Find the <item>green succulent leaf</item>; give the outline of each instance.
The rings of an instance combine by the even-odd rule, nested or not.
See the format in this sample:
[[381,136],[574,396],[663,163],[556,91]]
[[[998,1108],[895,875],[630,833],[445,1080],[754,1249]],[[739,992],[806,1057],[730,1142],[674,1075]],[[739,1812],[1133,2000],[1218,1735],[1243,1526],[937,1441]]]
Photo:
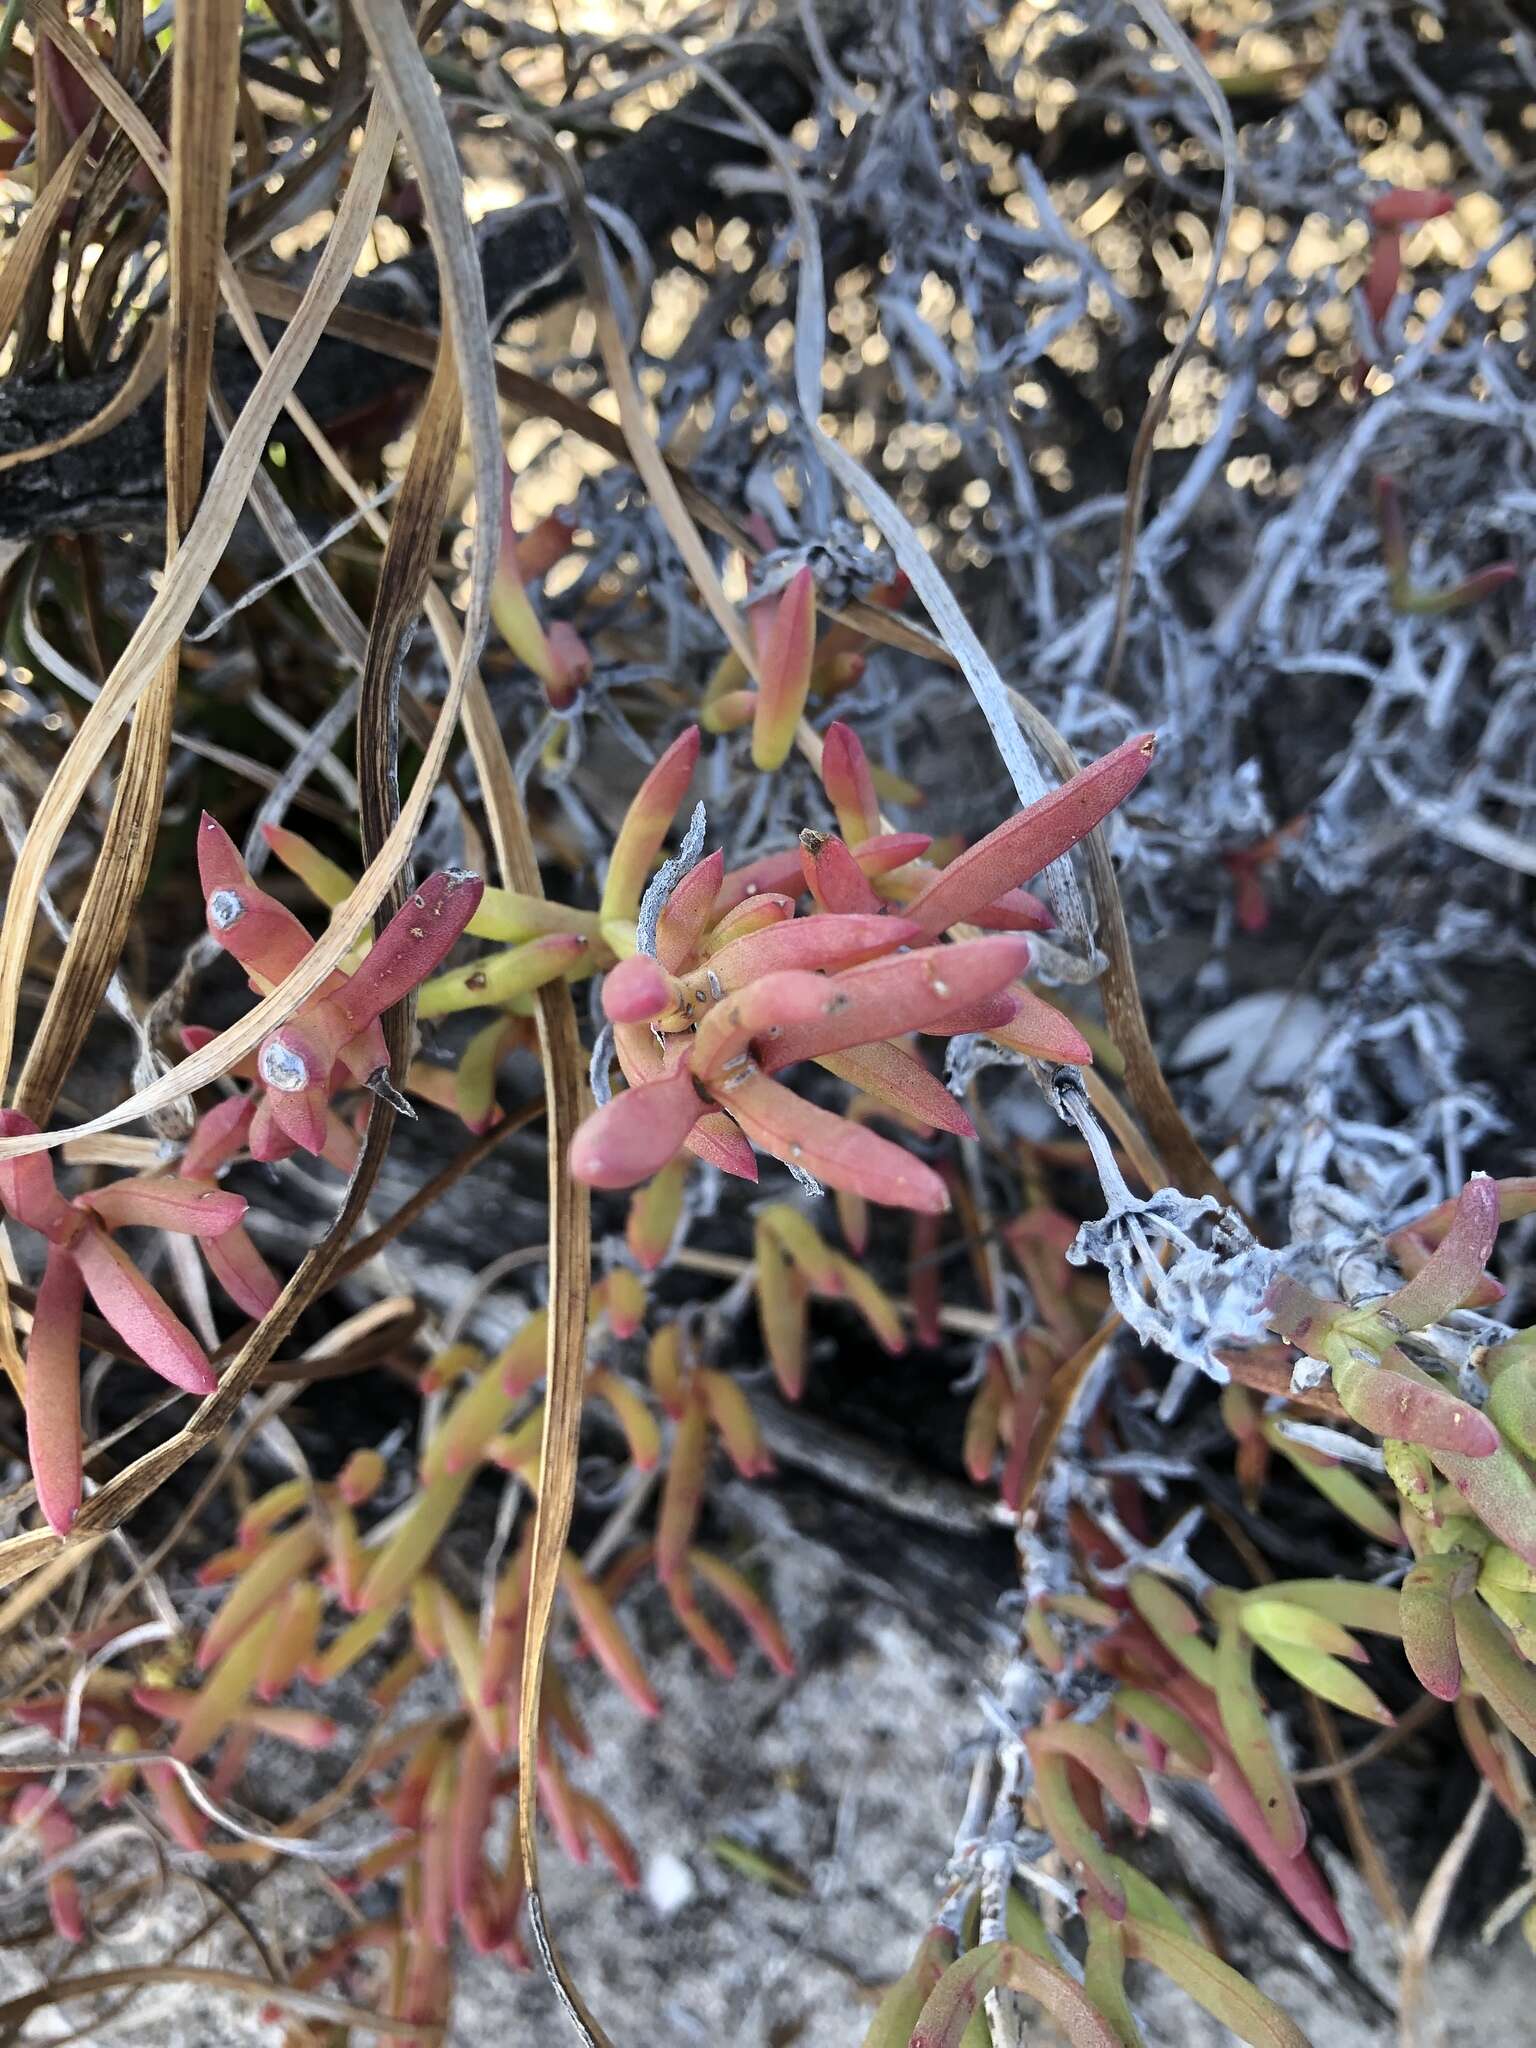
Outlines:
[[961,2048],[965,2033],[989,1991],[1006,1988],[1029,1996],[1049,2014],[1074,2048],[1121,2048],[1117,2036],[1103,2016],[1095,2010],[1084,1992],[1061,1970],[1008,1943],[991,1943],[967,1953],[950,1966],[927,2000],[911,2036],[909,2048]]
[[1385,1726],[1393,1725],[1394,1716],[1356,1673],[1333,1656],[1282,1642],[1271,1642],[1264,1645],[1266,1654],[1307,1691],[1335,1706]]
[[1536,1756],[1536,1673],[1520,1656],[1509,1635],[1475,1593],[1466,1593],[1452,1602],[1456,1639],[1464,1670],[1477,1691],[1527,1750]]
[[1215,1657],[1215,1690],[1224,1732],[1234,1756],[1255,1797],[1268,1829],[1283,1856],[1294,1858],[1306,1844],[1306,1825],[1299,1798],[1276,1750],[1252,1672],[1253,1647],[1242,1629],[1235,1601],[1230,1603],[1221,1617]]
[[1125,1950],[1130,1957],[1151,1964],[1187,1992],[1201,2006],[1251,2048],[1311,2048],[1300,2028],[1268,1998],[1200,1943],[1133,1916],[1124,1923]]

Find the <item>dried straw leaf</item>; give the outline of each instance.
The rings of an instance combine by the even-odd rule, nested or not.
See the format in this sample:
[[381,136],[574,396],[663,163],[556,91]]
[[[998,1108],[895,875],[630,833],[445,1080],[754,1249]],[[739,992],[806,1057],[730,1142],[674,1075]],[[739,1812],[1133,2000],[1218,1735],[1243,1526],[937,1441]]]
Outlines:
[[0,346],[10,338],[20,316],[30,284],[52,248],[54,235],[72,193],[75,179],[94,134],[93,124],[81,132],[27,213],[10,246],[0,276]]
[[[181,144],[173,155],[170,197],[170,275],[166,409],[167,566],[175,556],[180,534],[191,521],[201,485],[224,228],[231,169],[242,21],[240,15],[217,0],[193,0],[179,12],[171,117]],[[115,969],[153,857],[166,780],[179,671],[179,648],[170,649],[134,711],[123,767],[101,847],[18,1086],[16,1104],[39,1125],[47,1121]]]
[[[245,505],[251,476],[262,459],[274,422],[352,272],[373,220],[393,149],[393,126],[378,110],[371,119],[333,230],[319,257],[299,315],[283,335],[227,440],[206,494],[170,571],[81,725],[41,801],[15,865],[0,941],[0,1075],[9,1067],[21,980],[30,947],[32,924],[50,862],[118,728],[177,641]],[[4,1142],[11,1149],[45,1150],[74,1137],[110,1130],[162,1108],[222,1075],[318,987],[349,950],[408,850],[452,737],[463,679],[453,680],[426,761],[387,849],[369,868],[319,944],[290,977],[235,1026],[168,1074],[89,1124]],[[52,0],[40,0],[39,14],[49,31]]]
[[[467,685],[466,729],[485,795],[503,885],[527,895],[542,895],[538,869],[516,785],[491,709],[474,670],[484,638],[497,535],[501,450],[482,276],[464,206],[460,167],[431,75],[395,0],[356,0],[355,11],[409,144],[422,189],[468,421],[477,511],[464,635],[454,654],[455,675]],[[574,1499],[585,1337],[590,1225],[587,1199],[565,1168],[566,1149],[583,1110],[584,1064],[569,987],[560,981],[541,988],[535,998],[548,1110],[550,1301],[546,1398],[521,1691],[519,1749],[525,1761],[536,1755],[544,1657]],[[608,2048],[607,2038],[590,2016],[548,1938],[538,1884],[535,1771],[524,1768],[519,1781],[519,1825],[531,1924],[539,1952],[568,2012],[592,2048]],[[428,607],[441,643],[451,643],[452,623],[441,604]]]

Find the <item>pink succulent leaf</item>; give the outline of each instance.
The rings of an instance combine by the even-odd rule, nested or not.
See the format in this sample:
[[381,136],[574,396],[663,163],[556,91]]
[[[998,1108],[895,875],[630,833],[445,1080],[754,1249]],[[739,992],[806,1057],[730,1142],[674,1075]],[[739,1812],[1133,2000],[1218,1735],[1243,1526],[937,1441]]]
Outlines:
[[125,1178],[80,1195],[76,1206],[91,1211],[110,1231],[131,1227],[151,1227],[198,1238],[215,1239],[240,1224],[249,1205],[238,1195],[222,1191],[214,1182],[183,1175],[150,1175]]
[[788,1018],[768,1054],[769,1071],[778,1071],[796,1059],[813,1058],[933,1027],[949,1015],[998,992],[1024,970],[1029,958],[1028,942],[1021,936],[999,935],[892,955],[846,970],[833,978],[837,1001],[812,1023]]
[[349,1076],[360,1085],[366,1083],[370,1077],[389,1064],[388,1046],[380,1023],[374,1019],[359,1032],[342,1043],[337,1052],[336,1065],[340,1070],[331,1074],[332,1089],[345,1085],[345,1077]]
[[1410,189],[1393,187],[1370,204],[1370,219],[1375,228],[1392,229],[1417,224],[1446,215],[1453,210],[1456,202],[1453,194],[1436,188]]
[[1419,1272],[1378,1307],[1409,1332],[1428,1328],[1464,1304],[1478,1288],[1491,1255],[1500,1222],[1500,1192],[1498,1182],[1480,1173],[1468,1181],[1457,1198],[1451,1224],[1442,1241]]
[[998,1043],[1035,1058],[1057,1063],[1088,1065],[1092,1063],[1092,1051],[1084,1037],[1062,1013],[1027,988],[1015,985],[1008,992],[1016,1005],[1013,1017],[991,1031]]
[[1372,329],[1379,332],[1397,294],[1402,268],[1401,236],[1390,229],[1378,229],[1373,238],[1367,271],[1362,286],[1362,295]]
[[849,726],[839,720],[828,727],[824,739],[820,773],[823,786],[836,814],[840,835],[853,848],[881,832],[880,807],[868,761],[861,742]]
[[1349,1417],[1379,1436],[1421,1445],[1432,1453],[1448,1453],[1479,1460],[1492,1457],[1501,1447],[1498,1432],[1484,1414],[1447,1390],[1395,1349],[1389,1350],[1380,1364],[1354,1359],[1333,1362],[1333,1386]]
[[195,1180],[212,1180],[223,1166],[229,1163],[246,1144],[255,1106],[254,1099],[245,1093],[223,1098],[200,1116],[179,1162],[178,1171]]
[[662,911],[657,928],[657,954],[664,969],[678,975],[696,959],[706,933],[715,919],[715,906],[724,876],[724,854],[718,849],[697,864],[675,887]]
[[576,703],[581,691],[590,680],[593,669],[592,655],[577,630],[565,620],[550,622],[544,633],[549,672],[544,679],[547,700],[554,711],[567,711]]
[[614,844],[601,899],[601,915],[604,920],[634,919],[653,865],[694,772],[702,737],[699,727],[691,725],[666,749],[644,780],[631,803]]
[[752,753],[754,765],[761,771],[781,768],[793,744],[795,729],[803,713],[810,688],[816,629],[815,581],[809,566],[802,566],[773,601],[753,607],[752,622],[757,644],[759,688],[754,717]]
[[701,945],[701,956],[706,960],[735,940],[793,917],[797,906],[793,896],[774,892],[765,892],[745,899],[724,914],[706,934]]
[[846,841],[856,863],[864,874],[871,876],[895,873],[921,858],[932,845],[932,835],[916,832],[891,832],[869,837],[856,846]]
[[1086,1770],[1138,1827],[1150,1824],[1151,1805],[1145,1782],[1135,1764],[1106,1731],[1102,1724],[1062,1721],[1037,1729],[1029,1740],[1032,1753],[1059,1755]]
[[171,1384],[199,1396],[213,1392],[217,1385],[216,1376],[198,1341],[139,1272],[125,1251],[98,1226],[83,1230],[70,1252],[100,1313],[136,1355]]
[[945,1012],[923,1028],[928,1036],[953,1036],[983,1031],[997,1036],[1014,1022],[1019,1007],[1016,992],[1010,988],[980,998],[973,1002]]
[[1476,1456],[1431,1449],[1432,1460],[1494,1537],[1536,1570],[1536,1480],[1529,1465],[1501,1442],[1490,1455]]
[[328,1090],[321,1088],[300,1088],[290,1092],[271,1091],[267,1097],[273,1123],[289,1147],[318,1155],[326,1142],[327,1130]]
[[686,1142],[687,1150],[702,1161],[732,1176],[753,1183],[758,1181],[758,1166],[751,1145],[729,1116],[717,1111],[706,1115],[695,1125]]
[[725,874],[715,908],[717,921],[748,898],[764,894],[780,894],[798,898],[805,890],[798,847],[765,855]]
[[1038,873],[1080,841],[1138,786],[1152,765],[1156,737],[1143,733],[1123,743],[956,857],[905,909],[933,937],[990,904]]
[[356,1165],[360,1144],[358,1132],[342,1118],[334,1108],[327,1108],[325,1122],[325,1141],[318,1155],[339,1172],[350,1175]]
[[882,907],[882,901],[859,862],[840,838],[804,830],[800,836],[800,858],[805,883],[822,911],[842,913],[856,912],[877,913]]
[[828,1184],[891,1206],[936,1212],[949,1208],[948,1190],[938,1174],[900,1147],[870,1131],[804,1100],[751,1067],[717,1087],[719,1097],[749,1138],[770,1154],[811,1174]]
[[602,995],[604,1014],[614,1023],[637,1024],[654,1019],[673,1007],[676,1001],[670,977],[656,959],[644,954],[638,954],[619,962],[604,976]]
[[244,1227],[238,1225],[217,1238],[204,1242],[202,1249],[206,1263],[225,1294],[248,1316],[260,1320],[273,1306],[281,1290],[279,1281],[268,1266]]
[[691,1056],[694,1070],[702,1084],[720,1078],[748,1059],[755,1041],[776,1042],[792,1026],[826,1022],[829,1013],[844,1006],[833,978],[793,969],[763,976],[723,998],[704,1017],[695,1030]]
[[1251,1787],[1225,1746],[1213,1746],[1213,1766],[1206,1783],[1237,1833],[1296,1912],[1322,1941],[1346,1953],[1353,1945],[1328,1884],[1312,1855],[1304,1848],[1294,1856],[1286,1856],[1275,1842]]
[[248,1144],[251,1158],[258,1163],[272,1163],[290,1156],[296,1148],[277,1123],[272,1108],[273,1097],[264,1093],[256,1103],[252,1116]]
[[972,912],[969,921],[985,930],[1029,931],[1040,932],[1052,929],[1055,921],[1050,911],[1039,899],[1027,890],[1015,889]]
[[660,1171],[675,1156],[706,1109],[687,1066],[680,1064],[669,1074],[616,1096],[584,1121],[571,1140],[569,1164],[575,1178],[592,1186],[609,1189],[630,1187]]
[[975,1137],[975,1128],[962,1106],[915,1055],[896,1042],[884,1041],[819,1056],[818,1063],[851,1085],[895,1111],[918,1119],[926,1126],[948,1130],[964,1138]]
[[765,975],[792,969],[811,971],[847,967],[911,942],[917,929],[904,918],[880,913],[833,913],[781,922],[734,941],[711,956],[710,966],[726,992],[732,992]]
[[576,529],[574,520],[563,514],[556,513],[543,516],[528,533],[512,537],[518,574],[524,582],[538,581],[568,553]]
[[[45,1151],[0,1160],[0,1207],[16,1221],[56,1242],[65,1242],[79,1226],[74,1208],[57,1191],[51,1159]],[[29,1118],[14,1109],[0,1110],[0,1139],[34,1135],[39,1127]]]
[[40,1507],[48,1524],[61,1535],[68,1532],[79,1509],[82,1490],[80,1408],[80,1347],[84,1284],[74,1258],[57,1247],[50,1247],[38,1296],[26,1357],[26,1413],[28,1452]]
[[207,928],[211,936],[252,976],[275,986],[311,952],[314,941],[295,915],[253,881],[235,844],[213,816],[203,813],[197,843],[199,874],[205,899]]
[[744,1574],[711,1553],[695,1548],[689,1552],[689,1563],[694,1571],[737,1615],[775,1669],[783,1676],[793,1676],[796,1668],[794,1656],[781,1626],[762,1596]]
[[484,892],[484,878],[464,869],[448,869],[431,875],[392,918],[354,974],[333,997],[357,1033],[408,994],[437,969],[472,918]]

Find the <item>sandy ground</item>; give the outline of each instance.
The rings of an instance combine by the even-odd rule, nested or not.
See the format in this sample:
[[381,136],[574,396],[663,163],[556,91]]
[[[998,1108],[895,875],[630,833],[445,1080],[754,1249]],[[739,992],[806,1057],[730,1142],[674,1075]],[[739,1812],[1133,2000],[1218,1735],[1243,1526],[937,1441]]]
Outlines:
[[[770,1561],[775,1598],[804,1657],[800,1674],[786,1681],[749,1650],[733,1683],[708,1674],[657,1602],[643,1603],[632,1619],[664,1707],[649,1723],[588,1670],[578,1675],[595,1754],[579,1781],[605,1798],[641,1853],[643,1885],[625,1896],[600,1868],[574,1868],[551,1849],[546,1868],[551,1921],[575,1975],[618,2047],[735,2043],[745,2048],[857,2048],[880,1987],[902,1968],[925,1922],[963,1798],[966,1745],[977,1728],[974,1684],[985,1669],[972,1633],[919,1626],[899,1595],[849,1573],[836,1551],[795,1531],[781,1507],[757,1494],[751,1512]],[[1195,1815],[1160,1807],[1150,1852],[1168,1869],[1213,1872],[1205,1895],[1231,1953],[1301,2022],[1315,2048],[1496,2048],[1536,2039],[1536,1966],[1513,1931],[1490,1953],[1454,1952],[1438,1960],[1433,1979],[1441,2024],[1403,2035],[1388,2004],[1393,1969],[1369,1900],[1345,1882],[1343,1900],[1357,1934],[1359,1966],[1342,1976],[1258,1883],[1219,1860]],[[78,2039],[195,2048],[275,2041],[252,2004],[188,1990],[156,1990],[110,2021],[77,2004],[68,2011]],[[466,2048],[508,2041],[533,2048],[574,2040],[544,1981],[464,1956],[451,2041]],[[292,1866],[263,1888],[251,1911],[280,1962],[336,1926],[336,1910],[310,1872]],[[159,1958],[195,1927],[207,1901],[183,1878],[123,1940],[96,1952],[91,1968]],[[1217,2048],[1233,2038],[1146,1972],[1134,1988],[1148,2048]],[[780,1893],[734,1869],[710,1844],[720,1836],[762,1853],[790,1874],[795,1891]],[[228,1926],[200,1942],[184,1959],[251,1971],[251,1946]],[[0,1950],[0,1985],[10,1995],[37,1981],[33,1962]],[[58,2038],[65,2020],[55,2011],[33,2020],[27,2039]],[[1054,2037],[1030,2029],[1031,2048]]]

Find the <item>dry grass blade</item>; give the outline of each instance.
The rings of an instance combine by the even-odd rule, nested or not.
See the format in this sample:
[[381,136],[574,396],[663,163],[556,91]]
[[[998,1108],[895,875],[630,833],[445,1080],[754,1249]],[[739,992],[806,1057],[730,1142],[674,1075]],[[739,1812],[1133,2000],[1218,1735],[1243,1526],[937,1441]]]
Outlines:
[[275,2005],[292,2013],[374,2033],[405,2036],[419,2044],[442,2039],[442,2029],[415,2021],[397,2020],[375,2010],[361,2008],[344,1999],[231,1970],[207,1966],[178,1964],[119,1967],[76,1977],[61,1977],[0,2004],[0,2026],[7,2030],[0,2040],[17,2041],[21,2025],[32,2015],[65,2002],[134,1986],[185,1986],[189,1991],[222,1992]]
[[[474,669],[484,637],[496,542],[501,444],[482,278],[465,214],[458,162],[430,74],[393,0],[359,0],[356,11],[415,158],[442,283],[469,429],[477,511],[465,628],[451,656],[455,674],[467,679],[467,732],[486,796],[499,867],[508,887],[541,894],[537,864],[505,748]],[[538,1884],[532,1759],[537,1753],[539,1680],[574,1496],[585,1331],[589,1231],[587,1197],[565,1171],[566,1147],[581,1113],[583,1063],[571,996],[563,983],[542,991],[537,1010],[547,1103],[550,1192],[550,1321],[542,1465],[525,1642],[520,1733],[519,1823],[531,1922],[546,1967],[573,2021],[596,2048],[606,2043],[548,1938]],[[456,636],[441,603],[429,608],[446,652]]]
[[609,382],[616,400],[627,450],[687,568],[721,630],[750,677],[757,676],[757,656],[753,642],[723,586],[648,425],[644,406],[612,302],[603,248],[578,169],[542,124],[509,108],[508,123],[537,149],[542,161],[558,181],[567,203],[568,218]]
[[55,233],[72,194],[74,183],[94,133],[90,124],[76,140],[28,212],[0,270],[0,345],[9,340],[19,320],[29,287],[51,249]]
[[[32,924],[49,863],[117,729],[176,643],[245,505],[250,476],[263,456],[272,427],[357,260],[369,231],[393,148],[393,127],[380,113],[372,117],[348,190],[310,281],[302,310],[284,334],[228,438],[201,505],[167,576],[80,727],[41,801],[15,865],[0,942],[0,1075],[9,1067],[21,981],[30,945]],[[333,969],[365,921],[390,878],[389,863],[379,863],[380,872],[367,875],[327,936],[293,978],[302,988],[276,990],[244,1023],[248,1044],[222,1053],[226,1040],[217,1041],[169,1084],[164,1080],[108,1115],[101,1129],[115,1128],[217,1077]],[[415,828],[401,834],[393,865],[398,866]],[[6,1143],[34,1150],[38,1140],[11,1140]],[[60,1134],[45,1134],[43,1145],[63,1142]]]
[[[194,0],[180,11],[173,73],[172,123],[181,144],[173,154],[170,200],[170,276],[166,410],[167,567],[194,515],[200,487],[237,97],[242,16],[216,0]],[[165,787],[179,674],[179,647],[172,646],[134,712],[123,767],[102,845],[19,1084],[16,1103],[34,1122],[45,1124],[116,966],[153,857]]]

